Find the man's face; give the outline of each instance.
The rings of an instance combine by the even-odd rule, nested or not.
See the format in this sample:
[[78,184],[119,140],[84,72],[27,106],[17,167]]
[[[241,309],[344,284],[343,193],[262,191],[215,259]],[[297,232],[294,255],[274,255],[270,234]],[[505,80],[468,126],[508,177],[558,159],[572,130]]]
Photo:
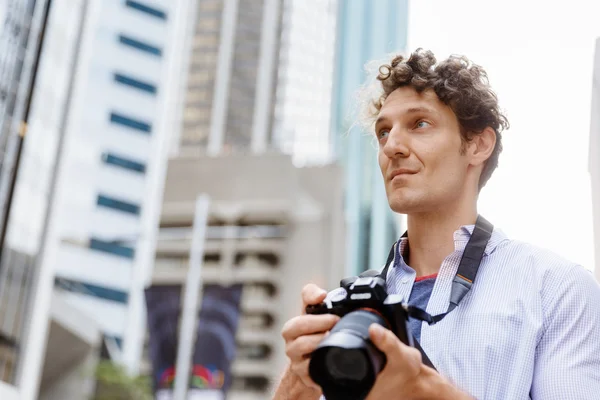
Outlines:
[[418,94],[412,87],[402,87],[391,93],[387,98],[379,114],[375,128],[375,134],[379,144],[378,160],[382,172],[390,208],[396,212],[405,214],[442,211],[457,202],[464,193],[469,165],[468,156],[463,155],[459,123],[453,111],[439,100],[431,89]]

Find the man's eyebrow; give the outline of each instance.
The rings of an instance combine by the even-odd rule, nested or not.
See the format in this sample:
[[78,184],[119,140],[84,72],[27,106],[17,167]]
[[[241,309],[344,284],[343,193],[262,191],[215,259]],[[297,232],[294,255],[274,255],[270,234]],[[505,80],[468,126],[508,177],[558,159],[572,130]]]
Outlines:
[[[411,107],[401,112],[404,114],[427,113],[432,114],[436,114],[435,110],[431,108],[420,106],[416,107]],[[380,115],[377,119],[374,126],[378,126],[380,123],[388,121],[390,119],[385,115]]]
[[418,107],[412,107],[405,111],[406,114],[417,113],[428,113],[433,114],[437,113],[433,109],[426,107],[420,106]]
[[375,123],[375,126],[378,126],[379,124],[388,120],[387,116],[383,115],[380,115],[377,119]]

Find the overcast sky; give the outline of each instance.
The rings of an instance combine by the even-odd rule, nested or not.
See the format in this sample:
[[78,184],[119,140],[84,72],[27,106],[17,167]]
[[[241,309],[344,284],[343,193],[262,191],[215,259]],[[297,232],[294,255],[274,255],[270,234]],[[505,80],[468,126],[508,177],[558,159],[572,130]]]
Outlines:
[[506,0],[492,2],[468,0],[438,1],[419,0],[410,2],[409,51],[419,47],[431,49],[439,59],[455,54],[464,54],[487,69],[490,81],[511,124],[503,139],[505,149],[500,158],[500,166],[480,196],[480,212],[512,238],[524,240],[550,249],[592,270],[594,260],[590,181],[588,171],[588,148],[591,100],[592,66],[595,39],[600,35],[600,2],[578,0],[555,2]]

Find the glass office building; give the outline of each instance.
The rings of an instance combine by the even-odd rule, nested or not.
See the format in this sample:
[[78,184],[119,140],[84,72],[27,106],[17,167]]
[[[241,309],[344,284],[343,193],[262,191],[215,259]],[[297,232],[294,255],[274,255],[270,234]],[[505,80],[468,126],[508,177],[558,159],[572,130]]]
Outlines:
[[345,168],[346,198],[345,206],[347,233],[346,250],[347,274],[355,274],[363,270],[381,267],[385,261],[390,247],[399,236],[398,219],[389,209],[377,162],[377,150],[370,135],[355,124],[354,106],[353,101],[356,92],[366,80],[364,65],[372,59],[383,59],[387,53],[405,51],[407,35],[408,0],[380,0],[375,7],[374,2],[366,0],[340,0],[339,5],[337,43],[331,132],[336,156]]

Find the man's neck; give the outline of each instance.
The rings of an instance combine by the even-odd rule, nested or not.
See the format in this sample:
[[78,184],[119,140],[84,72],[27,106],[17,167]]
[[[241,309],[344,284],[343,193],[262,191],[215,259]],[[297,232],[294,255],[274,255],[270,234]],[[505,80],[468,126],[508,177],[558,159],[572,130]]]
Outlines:
[[409,258],[408,263],[416,272],[418,276],[424,276],[438,273],[444,259],[455,250],[454,241],[454,232],[462,226],[475,224],[477,217],[476,203],[460,210],[455,213],[434,213],[412,214],[407,216],[409,244]]

